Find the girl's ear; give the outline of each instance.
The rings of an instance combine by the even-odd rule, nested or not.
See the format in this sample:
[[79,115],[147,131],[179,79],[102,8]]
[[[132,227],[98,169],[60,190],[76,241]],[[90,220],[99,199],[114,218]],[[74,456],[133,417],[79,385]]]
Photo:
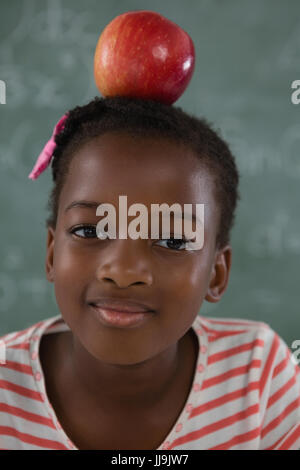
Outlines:
[[50,282],[54,282],[54,272],[53,263],[54,247],[55,235],[55,231],[52,227],[48,227],[47,240],[47,244],[46,251],[47,249],[46,256],[46,265],[45,263],[46,271],[46,276],[48,281]]
[[219,301],[227,288],[232,258],[232,249],[230,245],[226,245],[221,251],[217,253],[211,275],[210,283],[205,299],[209,302],[215,303]]

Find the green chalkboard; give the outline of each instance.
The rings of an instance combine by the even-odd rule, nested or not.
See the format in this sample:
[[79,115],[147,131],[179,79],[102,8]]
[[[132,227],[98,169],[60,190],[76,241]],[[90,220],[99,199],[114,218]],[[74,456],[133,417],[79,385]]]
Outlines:
[[46,280],[45,270],[47,201],[51,188],[51,173],[47,171],[36,181],[29,180],[28,175],[59,117],[74,106],[85,104],[99,93],[93,80],[93,56],[97,40],[104,27],[116,16],[128,10],[147,9],[159,12],[178,24],[192,36],[196,50],[196,67],[190,85],[176,104],[192,114],[206,117],[229,143],[234,154],[241,174],[241,198],[232,235],[233,261],[228,288],[222,300],[215,304],[204,302],[201,314],[216,317],[242,318],[264,321],[277,331],[290,347],[293,341],[300,338],[300,290],[299,286],[300,244],[300,220],[299,213],[300,191],[300,105],[292,104],[292,82],[300,78],[299,62],[300,46],[299,1],[283,2],[279,0],[186,0],[150,0],[102,0],[52,0],[47,1],[25,0],[14,2],[2,0],[0,7],[0,78],[5,99],[0,100],[0,211],[1,215],[0,276],[0,335],[24,328],[38,321],[58,314],[53,285]]

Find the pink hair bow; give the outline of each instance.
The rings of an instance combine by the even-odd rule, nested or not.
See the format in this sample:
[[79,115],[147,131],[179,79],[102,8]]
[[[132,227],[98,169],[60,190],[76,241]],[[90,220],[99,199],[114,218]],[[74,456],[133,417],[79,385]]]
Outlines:
[[56,125],[49,141],[47,142],[39,156],[31,172],[28,177],[33,180],[37,179],[39,176],[48,166],[50,164],[53,153],[56,146],[54,139],[56,135],[60,133],[64,127],[65,121],[68,116],[67,112],[59,121]]

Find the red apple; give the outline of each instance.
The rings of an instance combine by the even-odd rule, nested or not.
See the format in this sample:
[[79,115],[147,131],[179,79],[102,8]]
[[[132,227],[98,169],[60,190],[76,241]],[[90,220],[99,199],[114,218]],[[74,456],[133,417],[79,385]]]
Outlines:
[[155,100],[170,104],[174,103],[183,93],[191,79],[195,64],[195,51],[193,42],[189,35],[176,24],[158,13],[145,10],[127,12],[116,17],[107,25],[99,37],[94,56],[94,76],[97,87],[104,97],[111,97],[119,95]]

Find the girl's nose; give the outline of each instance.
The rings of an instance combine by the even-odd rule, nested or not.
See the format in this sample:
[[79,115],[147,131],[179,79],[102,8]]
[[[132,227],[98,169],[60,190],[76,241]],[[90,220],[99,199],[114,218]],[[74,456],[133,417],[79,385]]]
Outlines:
[[127,287],[133,284],[144,284],[150,286],[153,282],[153,275],[151,269],[149,257],[145,252],[145,240],[118,239],[113,241],[107,249],[102,251],[100,255],[96,275],[98,280],[103,281],[114,282],[118,287],[122,288]]

